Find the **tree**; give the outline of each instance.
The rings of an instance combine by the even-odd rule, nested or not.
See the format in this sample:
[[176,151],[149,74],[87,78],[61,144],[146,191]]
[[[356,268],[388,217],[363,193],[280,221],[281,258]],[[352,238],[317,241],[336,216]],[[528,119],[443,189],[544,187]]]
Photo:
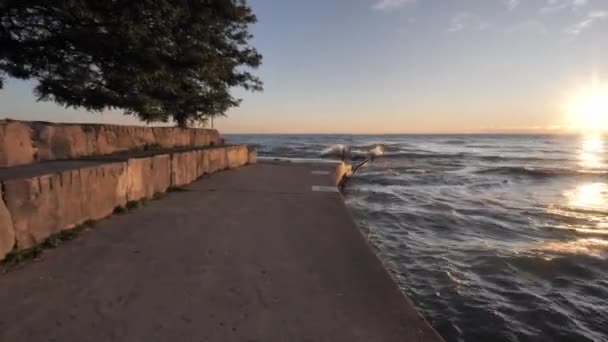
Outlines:
[[35,92],[39,99],[54,101],[66,107],[82,107],[92,111],[117,108],[148,122],[166,122],[173,120],[183,128],[190,122],[205,121],[210,117],[224,115],[228,109],[239,105],[240,101],[231,94],[232,88],[241,87],[250,91],[262,91],[262,82],[249,71],[261,65],[262,56],[249,44],[252,37],[248,29],[257,19],[244,0],[0,0],[0,89],[3,75],[21,79],[33,79],[36,83]]

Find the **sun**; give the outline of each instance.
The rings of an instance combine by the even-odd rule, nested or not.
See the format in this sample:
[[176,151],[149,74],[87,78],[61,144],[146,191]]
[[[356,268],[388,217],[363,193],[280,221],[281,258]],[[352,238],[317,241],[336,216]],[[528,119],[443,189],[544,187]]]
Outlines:
[[587,132],[590,131],[602,132],[607,130],[608,126],[608,85],[604,85],[595,83],[591,86],[580,88],[571,98],[569,102],[569,120],[570,124],[573,128]]

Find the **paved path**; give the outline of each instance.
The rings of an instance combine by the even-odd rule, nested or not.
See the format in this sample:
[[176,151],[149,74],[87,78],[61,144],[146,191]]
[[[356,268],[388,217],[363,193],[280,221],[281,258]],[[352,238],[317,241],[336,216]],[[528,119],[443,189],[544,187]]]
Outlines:
[[259,164],[219,174],[191,185],[186,192],[173,193],[134,212],[104,220],[71,242],[44,253],[41,258],[0,277],[0,341],[331,341],[437,341],[441,340],[400,293],[353,223],[339,193],[312,191],[312,185],[331,186],[330,177],[313,171],[328,170],[329,166]]

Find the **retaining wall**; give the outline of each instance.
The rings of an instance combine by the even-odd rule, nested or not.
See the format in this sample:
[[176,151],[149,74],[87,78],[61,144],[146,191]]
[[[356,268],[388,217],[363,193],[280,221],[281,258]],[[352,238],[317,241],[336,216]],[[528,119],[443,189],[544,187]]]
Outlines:
[[127,168],[125,163],[113,163],[91,167],[66,171],[58,173],[29,178],[4,181],[4,198],[12,219],[16,244],[21,249],[28,248],[42,242],[49,236],[62,230],[72,228],[88,220],[95,220],[108,216],[116,206],[126,205]]
[[121,152],[155,148],[162,149],[167,149],[179,147],[202,147],[214,145],[220,145],[221,140],[217,130],[207,129],[183,129],[172,127],[149,127],[91,124],[62,124],[0,120],[0,167],[7,167],[28,164],[43,161],[58,160],[107,155]]
[[170,186],[182,186],[190,183],[202,176],[226,169],[242,166],[250,162],[249,152],[246,146],[230,146],[164,154],[126,160],[28,178],[2,180],[0,208],[0,261],[14,248],[18,250],[26,249],[41,243],[53,234],[73,228],[89,220],[96,220],[109,216],[116,207],[123,207],[130,201],[153,198],[155,194],[165,192]]
[[[15,244],[15,234],[11,216],[4,202],[0,197],[0,260],[3,259],[6,254],[10,252]],[[2,189],[0,189],[0,196],[2,195]]]

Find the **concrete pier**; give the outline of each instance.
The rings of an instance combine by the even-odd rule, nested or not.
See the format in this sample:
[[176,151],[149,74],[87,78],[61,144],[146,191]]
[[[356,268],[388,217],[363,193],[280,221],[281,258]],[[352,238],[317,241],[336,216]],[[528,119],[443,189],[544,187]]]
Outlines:
[[186,191],[170,193],[164,198],[128,214],[114,216],[97,224],[93,229],[57,249],[45,251],[40,259],[32,261],[0,277],[0,341],[384,341],[441,341],[441,339],[401,293],[355,225],[339,192],[335,191],[335,165],[262,163],[220,173],[187,186]]

